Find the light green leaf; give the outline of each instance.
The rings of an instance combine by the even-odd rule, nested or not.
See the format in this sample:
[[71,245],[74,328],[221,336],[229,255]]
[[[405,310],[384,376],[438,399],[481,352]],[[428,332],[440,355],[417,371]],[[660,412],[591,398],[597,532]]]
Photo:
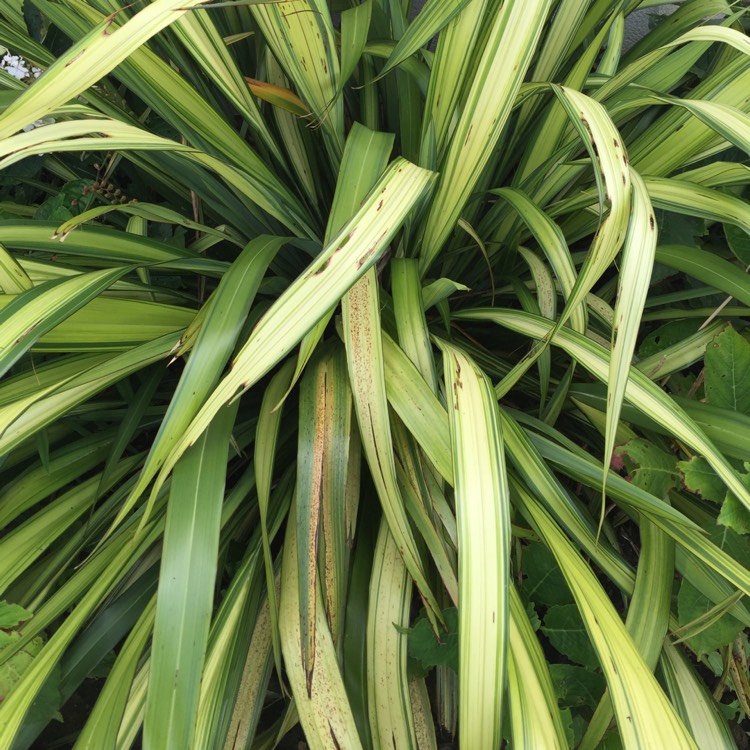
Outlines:
[[499,413],[493,389],[485,374],[460,350],[444,342],[438,342],[444,356],[444,375],[448,400],[453,456],[459,560],[459,741],[465,747],[497,747],[501,738],[503,693],[506,680],[509,606],[508,587],[510,540],[509,498]]

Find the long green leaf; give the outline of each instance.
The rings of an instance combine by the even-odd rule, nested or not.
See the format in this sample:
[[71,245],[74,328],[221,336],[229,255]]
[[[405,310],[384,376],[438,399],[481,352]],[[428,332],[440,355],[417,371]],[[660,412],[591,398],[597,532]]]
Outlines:
[[509,499],[500,421],[494,390],[486,375],[460,350],[441,341],[453,449],[459,554],[459,741],[462,747],[497,748],[501,740],[503,693],[506,680],[509,606],[508,586],[510,545]]
[[[609,463],[615,444],[621,410],[635,348],[641,325],[641,317],[649,288],[657,241],[656,222],[643,178],[631,169],[632,198],[631,215],[623,250],[610,354],[605,432],[604,463]],[[602,488],[602,522],[605,508],[606,474]]]
[[216,582],[218,544],[226,474],[226,455],[238,404],[219,413],[202,437],[175,467],[167,510],[152,648],[151,667],[144,723],[144,748],[183,748],[191,746],[194,733],[201,675],[204,662]]
[[[308,744],[314,750],[339,750],[343,748],[357,750],[362,748],[339,668],[320,596],[316,600],[316,630],[314,662],[317,666],[309,683],[302,657],[302,635],[300,629],[300,610],[296,524],[288,523],[286,529],[282,570],[280,604],[281,642],[287,676]],[[293,519],[297,516],[294,504],[290,512]]]
[[94,706],[90,713],[84,726],[76,741],[74,750],[98,750],[104,747],[114,747],[133,678],[141,655],[152,632],[155,613],[156,596],[154,597],[141,616],[122,647]]
[[348,293],[343,302],[343,325],[350,379],[363,450],[388,524],[407,568],[432,612],[440,611],[428,581],[426,571],[410,527],[397,481],[386,394],[377,274],[371,268]]
[[374,748],[391,746],[407,750],[417,747],[407,673],[407,636],[402,630],[408,626],[412,585],[400,552],[387,523],[383,519],[376,544],[371,577],[367,629],[367,665],[369,718]]
[[671,698],[679,714],[692,733],[697,745],[702,748],[734,750],[736,741],[713,697],[708,693],[685,658],[675,646],[665,641],[661,664],[661,668]]

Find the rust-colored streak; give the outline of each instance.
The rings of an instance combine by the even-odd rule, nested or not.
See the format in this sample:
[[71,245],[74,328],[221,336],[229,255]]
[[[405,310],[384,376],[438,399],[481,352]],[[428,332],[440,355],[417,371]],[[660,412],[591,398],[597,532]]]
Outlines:
[[336,750],[342,750],[342,747],[337,738],[334,730],[331,724],[330,719],[328,723],[329,725],[329,732],[333,743]]

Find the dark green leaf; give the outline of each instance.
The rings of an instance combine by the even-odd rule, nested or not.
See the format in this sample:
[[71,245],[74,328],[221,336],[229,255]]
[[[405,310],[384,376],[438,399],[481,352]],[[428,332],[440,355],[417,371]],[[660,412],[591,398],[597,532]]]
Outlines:
[[731,529],[723,526],[714,526],[708,530],[708,535],[712,542],[746,568],[750,569],[750,546],[743,537]]
[[408,652],[414,673],[423,675],[437,665],[446,665],[458,673],[458,611],[455,607],[444,610],[442,614],[447,629],[440,634],[440,640],[435,634],[428,620],[424,617],[418,621],[413,628],[398,629],[408,635]]
[[603,695],[606,685],[605,679],[600,673],[581,667],[568,664],[550,664],[549,670],[558,700],[559,705],[564,708],[589,707],[595,707]]
[[727,327],[708,345],[705,355],[705,377],[707,401],[711,405],[729,409],[750,416],[750,344],[731,327]]
[[670,244],[675,244],[700,247],[699,239],[706,234],[706,221],[697,217],[680,215],[660,209],[655,209],[655,214],[658,226],[659,244],[665,245]]
[[599,664],[596,654],[582,620],[577,605],[573,604],[552,606],[547,612],[541,630],[546,636],[557,651],[572,661],[594,670]]
[[704,499],[717,503],[722,503],[726,495],[726,488],[724,484],[704,458],[700,456],[694,456],[688,461],[680,461],[677,465],[683,476],[683,481],[685,488]]
[[680,342],[697,331],[703,322],[698,319],[684,319],[680,320],[671,321],[661,326],[652,332],[643,340],[638,351],[639,357],[644,358],[655,354],[671,346]]
[[543,543],[532,543],[524,548],[522,560],[522,571],[524,578],[522,590],[529,600],[539,605],[548,606],[573,603],[573,598],[553,555]]
[[[18,651],[0,665],[0,704],[30,666],[35,656],[41,651],[43,644],[41,637],[37,637],[28,643],[26,647]],[[6,646],[14,640],[20,639],[20,634],[16,633],[9,634],[1,633],[0,647]]]
[[[723,504],[717,520],[719,524],[728,527],[741,534],[746,534],[750,533],[750,512],[733,493],[728,493]],[[740,474],[740,478],[746,487],[750,488],[750,474]],[[748,468],[748,464],[744,465]]]
[[674,457],[664,452],[651,442],[643,438],[634,438],[615,450],[615,455],[621,457],[628,474],[635,485],[656,496],[662,498],[677,485],[678,476],[676,461]]
[[86,190],[90,185],[90,181],[84,180],[75,180],[65,184],[56,195],[45,200],[39,207],[34,216],[35,220],[44,221],[66,221],[89,207],[93,201],[93,192]]
[[31,619],[32,614],[19,605],[15,604],[10,604],[4,601],[0,601],[0,629],[10,629],[14,628],[23,622]]
[[729,224],[725,224],[724,229],[728,245],[734,254],[741,262],[745,266],[750,265],[750,235],[743,229],[735,225]]
[[[725,614],[717,621],[713,623],[689,640],[690,645],[701,655],[732,643],[743,628],[742,623],[730,615]],[[680,627],[684,626],[703,615],[715,606],[712,602],[686,580],[682,580],[678,596],[678,620]]]

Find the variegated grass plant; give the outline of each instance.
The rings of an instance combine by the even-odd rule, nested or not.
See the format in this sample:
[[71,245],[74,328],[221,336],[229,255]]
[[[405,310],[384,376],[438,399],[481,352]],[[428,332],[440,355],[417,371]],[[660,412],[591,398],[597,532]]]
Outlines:
[[[0,44],[44,73],[24,81],[0,71],[0,165],[6,178],[0,205],[0,466],[1,660],[0,748],[27,748],[91,674],[106,678],[82,729],[71,723],[69,742],[74,748],[273,748],[298,722],[310,748],[432,748],[454,733],[461,748],[703,748],[735,746],[719,702],[726,689],[747,709],[746,640],[750,579],[742,538],[749,506],[750,406],[738,369],[728,369],[734,402],[711,397],[708,352],[730,320],[739,359],[750,298],[746,153],[750,145],[750,47],[741,6],[721,0],[692,0],[623,54],[624,21],[642,0],[429,0],[418,15],[396,0],[259,2],[8,0],[0,4]],[[544,559],[601,684],[588,711],[567,700],[559,666],[586,662],[554,640],[550,598],[529,584],[534,556]],[[616,447],[628,440],[695,469],[721,495],[717,504],[686,481],[646,482],[659,468]],[[713,683],[696,637],[731,615],[738,624]],[[693,325],[646,357],[640,347],[644,334],[675,318]],[[703,598],[703,617],[688,618],[673,593],[681,582]],[[436,669],[412,668],[432,637]],[[457,606],[457,653],[450,654],[446,626]]]

